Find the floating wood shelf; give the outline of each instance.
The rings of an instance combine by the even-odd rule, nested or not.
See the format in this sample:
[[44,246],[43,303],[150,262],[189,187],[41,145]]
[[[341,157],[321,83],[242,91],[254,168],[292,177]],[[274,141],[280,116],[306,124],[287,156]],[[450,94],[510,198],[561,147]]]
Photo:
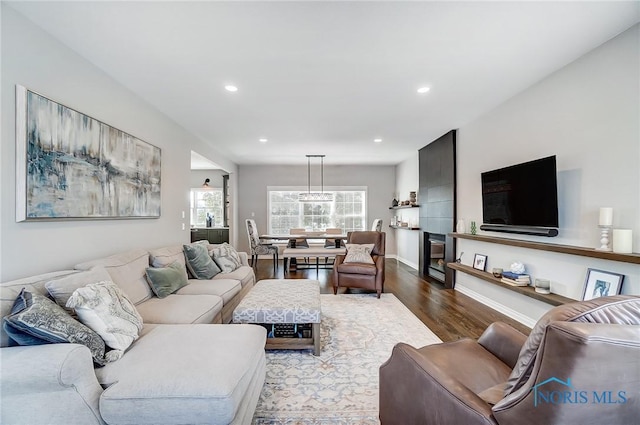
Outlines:
[[413,208],[419,207],[421,205],[408,205],[400,206],[401,205],[394,207],[389,207],[390,210],[400,209]]
[[513,239],[509,239],[483,235],[476,235],[461,233],[449,233],[449,236],[456,238],[474,240],[483,242],[499,244],[519,247],[567,254],[588,257],[635,264],[640,264],[640,254],[636,253],[629,254],[625,254],[602,251],[584,247],[546,243]]
[[458,263],[447,263],[447,267],[457,271],[465,273],[506,289],[513,291],[531,298],[556,306],[562,305],[568,303],[578,301],[556,294],[543,294],[536,292],[534,287],[528,286],[513,286],[503,282],[499,278],[495,278],[492,274],[469,266]]
[[402,226],[397,226],[389,225],[390,228],[396,229],[413,230],[420,230],[420,227],[416,227]]

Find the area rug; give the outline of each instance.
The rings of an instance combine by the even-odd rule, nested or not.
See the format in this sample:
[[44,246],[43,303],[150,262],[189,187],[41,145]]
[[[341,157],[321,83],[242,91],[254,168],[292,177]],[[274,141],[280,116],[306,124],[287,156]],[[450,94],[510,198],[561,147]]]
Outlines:
[[311,350],[293,351],[277,350],[267,352],[266,381],[261,394],[253,420],[253,424],[283,424],[326,425],[379,424],[378,413],[379,366],[388,359],[395,344],[401,341],[417,347],[439,342],[439,338],[414,315],[393,294],[382,294],[380,299],[368,294],[338,295],[322,294],[321,299],[322,316],[321,331],[321,356],[312,356]]

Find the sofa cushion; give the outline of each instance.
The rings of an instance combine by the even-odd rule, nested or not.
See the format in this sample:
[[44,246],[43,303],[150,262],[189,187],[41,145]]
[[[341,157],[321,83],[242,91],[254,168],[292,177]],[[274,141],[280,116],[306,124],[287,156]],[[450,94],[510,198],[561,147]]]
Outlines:
[[357,263],[374,264],[371,254],[373,248],[376,244],[346,244],[347,252],[343,263]]
[[235,270],[242,265],[241,260],[236,250],[232,246],[227,243],[223,243],[213,249],[213,259],[215,262],[224,273],[229,273]]
[[252,267],[243,265],[233,271],[229,273],[221,273],[217,275],[213,278],[214,281],[220,279],[232,279],[237,280],[241,282],[242,287],[245,287],[247,284],[252,285],[255,283],[255,273]]
[[227,304],[235,295],[239,293],[242,288],[241,284],[238,280],[232,279],[222,279],[208,280],[190,279],[188,285],[180,289],[175,293],[178,295],[216,295],[221,297],[223,301],[223,304]]
[[222,298],[216,295],[182,295],[172,294],[163,299],[154,297],[136,306],[145,323],[166,324],[212,323],[221,312],[223,304]]
[[146,270],[149,266],[149,255],[147,251],[141,250],[135,250],[104,258],[83,263],[76,265],[75,268],[79,270],[88,270],[100,266],[104,267],[110,275],[112,281],[120,287],[132,302],[136,305],[152,297],[153,293],[146,280]]
[[106,388],[100,399],[100,414],[107,423],[131,423],[131,412],[144,411],[144,415],[135,415],[135,423],[140,424],[194,423],[225,424],[234,423],[243,399],[264,383],[264,372],[266,331],[261,327],[253,325],[159,325],[136,342],[122,359],[95,371],[99,381]]
[[337,265],[337,271],[340,273],[352,274],[367,275],[375,276],[377,272],[376,264],[354,263],[342,263]]
[[170,294],[189,284],[188,283],[185,272],[184,274],[184,266],[177,261],[165,267],[157,268],[147,268],[147,281],[158,298],[164,298]]
[[106,280],[105,282],[93,283],[77,289],[68,300],[67,306],[74,309],[80,321],[100,335],[107,345],[113,349],[110,353],[111,357],[121,356],[124,352],[138,336],[143,327],[142,319],[131,302],[119,287],[112,282]]
[[58,305],[62,307],[71,313],[74,311],[66,306],[68,300],[75,290],[85,286],[88,284],[111,280],[109,273],[103,267],[97,267],[90,270],[76,273],[48,281],[45,285],[48,292]]
[[216,264],[209,255],[206,245],[202,244],[193,244],[191,245],[184,245],[183,247],[186,259],[186,264],[189,271],[196,279],[210,279],[212,278],[222,270]]
[[150,266],[158,268],[165,267],[177,261],[178,263],[182,265],[186,280],[189,278],[187,273],[186,262],[183,245],[174,245],[166,247],[154,249],[149,251]]
[[90,350],[95,363],[102,365],[109,361],[116,360],[113,358],[105,359],[105,343],[97,333],[73,318],[63,309],[50,299],[37,293],[33,294],[23,289],[15,301],[11,314],[5,317],[3,321],[3,327],[10,337],[20,345],[39,345],[53,343],[77,343],[87,346]]
[[[52,272],[0,283],[0,316],[4,317],[9,314],[17,297],[23,288],[26,288],[29,292],[49,296],[45,286],[46,282],[59,277],[66,276],[78,273],[78,270],[61,270]],[[3,347],[9,346],[10,340],[5,331],[0,328],[1,337],[0,342],[0,346]]]

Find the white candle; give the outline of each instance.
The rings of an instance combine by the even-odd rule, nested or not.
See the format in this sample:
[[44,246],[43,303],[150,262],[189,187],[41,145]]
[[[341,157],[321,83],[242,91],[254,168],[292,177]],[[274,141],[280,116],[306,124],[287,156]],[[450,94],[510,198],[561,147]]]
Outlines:
[[632,229],[613,229],[613,252],[618,253],[632,253]]
[[613,222],[613,208],[607,207],[602,207],[599,211],[599,225],[602,226],[611,226]]

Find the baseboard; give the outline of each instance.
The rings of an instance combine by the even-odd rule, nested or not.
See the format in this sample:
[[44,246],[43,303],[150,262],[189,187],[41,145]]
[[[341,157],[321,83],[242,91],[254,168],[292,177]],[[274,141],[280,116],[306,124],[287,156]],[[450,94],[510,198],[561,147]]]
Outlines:
[[507,307],[502,304],[498,303],[491,299],[470,289],[460,285],[456,285],[455,290],[474,299],[479,302],[519,322],[532,329],[536,323],[536,321],[522,314],[517,311]]
[[398,261],[416,270],[420,269],[419,268],[419,265],[405,259],[396,255],[392,255],[390,256],[385,256],[388,258],[394,258]]

